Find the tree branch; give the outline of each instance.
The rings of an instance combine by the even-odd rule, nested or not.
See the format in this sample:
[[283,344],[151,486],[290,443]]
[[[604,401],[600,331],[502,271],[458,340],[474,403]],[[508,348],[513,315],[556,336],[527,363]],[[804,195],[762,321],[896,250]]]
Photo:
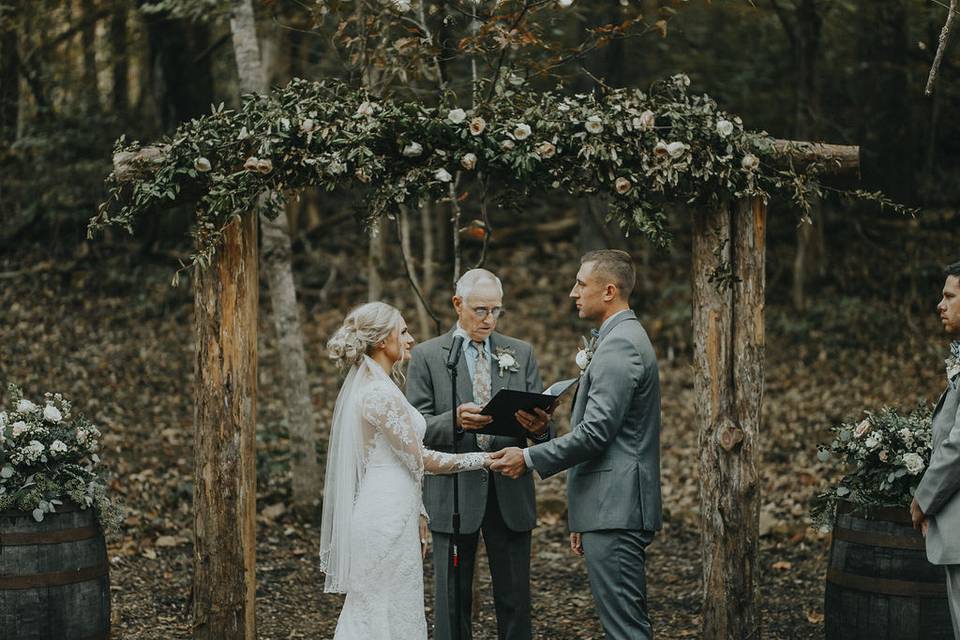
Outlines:
[[943,58],[948,41],[952,31],[954,20],[957,14],[957,4],[958,0],[950,0],[947,17],[939,37],[939,42],[936,54],[929,73],[927,84],[925,90],[925,95],[932,95],[937,77],[937,74]]

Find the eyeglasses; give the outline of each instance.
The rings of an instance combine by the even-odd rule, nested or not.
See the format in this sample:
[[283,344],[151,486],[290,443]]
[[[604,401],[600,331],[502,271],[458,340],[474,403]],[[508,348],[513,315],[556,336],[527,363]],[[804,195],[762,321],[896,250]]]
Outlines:
[[472,312],[481,320],[485,319],[488,315],[492,315],[495,320],[502,316],[506,311],[501,307],[495,307],[489,308],[480,306],[482,307],[470,307]]

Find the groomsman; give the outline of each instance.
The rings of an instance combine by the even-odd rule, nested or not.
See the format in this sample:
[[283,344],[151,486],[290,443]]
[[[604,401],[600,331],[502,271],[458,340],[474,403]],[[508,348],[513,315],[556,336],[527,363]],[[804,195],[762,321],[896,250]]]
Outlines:
[[[531,344],[496,332],[497,321],[503,311],[501,282],[492,272],[476,268],[461,276],[452,300],[459,322],[447,333],[414,347],[407,373],[406,397],[426,418],[425,446],[440,451],[453,451],[452,415],[456,415],[459,452],[494,451],[510,446],[526,447],[526,439],[475,434],[491,420],[479,412],[495,393],[504,388],[540,392],[543,387]],[[482,533],[490,566],[499,640],[531,640],[532,633],[529,579],[532,529],[536,526],[535,490],[532,473],[512,479],[488,473],[486,469],[459,473],[461,633],[452,634],[454,591],[450,558],[453,504],[453,476],[425,476],[423,500],[432,534],[435,581],[435,640],[471,640],[472,587],[478,538]],[[518,420],[534,441],[549,441],[548,416],[518,415]],[[451,376],[445,365],[455,335],[465,335],[458,371],[456,398],[451,397]]]
[[661,412],[658,368],[652,344],[628,302],[636,277],[630,254],[616,250],[599,250],[584,254],[570,297],[575,300],[580,317],[597,324],[596,345],[580,381],[571,416],[572,431],[567,435],[524,449],[509,448],[497,453],[490,470],[514,477],[534,468],[544,478],[566,469],[571,549],[578,555],[585,556],[592,593],[607,640],[651,640],[653,633],[647,609],[645,575],[646,549],[662,525],[659,445]]
[[933,450],[929,466],[922,477],[911,506],[913,524],[925,533],[927,555],[930,562],[945,567],[948,596],[955,639],[960,640],[960,443],[960,262],[956,262],[945,269],[946,280],[937,310],[946,333],[953,339],[950,356],[946,361],[947,388],[941,396],[932,417]]

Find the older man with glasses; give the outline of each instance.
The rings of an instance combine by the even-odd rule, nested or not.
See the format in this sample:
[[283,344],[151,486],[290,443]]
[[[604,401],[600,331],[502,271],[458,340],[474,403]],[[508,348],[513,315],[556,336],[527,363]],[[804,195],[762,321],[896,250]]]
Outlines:
[[[541,392],[543,386],[531,344],[494,331],[503,311],[501,282],[492,272],[476,268],[461,276],[452,300],[458,319],[457,325],[445,334],[414,347],[408,370],[406,396],[426,419],[425,445],[433,449],[452,452],[454,445],[451,424],[455,414],[458,427],[457,451],[494,451],[510,446],[526,447],[526,439],[477,434],[491,420],[479,411],[501,388]],[[470,640],[471,635],[472,586],[479,535],[483,535],[490,566],[499,640],[531,640],[532,634],[529,578],[532,529],[537,525],[533,475],[528,473],[515,480],[482,470],[459,473],[461,634],[452,633],[454,597],[450,551],[452,534],[453,476],[427,476],[424,480],[424,501],[432,534],[435,583],[435,640]],[[535,443],[549,440],[548,415],[518,414],[518,420]],[[456,398],[451,398],[451,380],[445,362],[457,334],[464,336],[462,356],[459,360]]]

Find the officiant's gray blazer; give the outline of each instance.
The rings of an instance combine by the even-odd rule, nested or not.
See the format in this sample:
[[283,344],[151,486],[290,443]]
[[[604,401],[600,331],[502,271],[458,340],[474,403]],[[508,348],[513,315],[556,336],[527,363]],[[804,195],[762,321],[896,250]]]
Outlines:
[[[426,421],[425,447],[439,451],[453,452],[452,412],[456,406],[451,394],[451,376],[445,366],[453,338],[452,331],[418,345],[413,350],[407,373],[406,396],[413,406],[422,413]],[[483,469],[459,473],[459,506],[461,517],[461,533],[468,534],[479,530],[486,510],[488,483],[493,481],[502,516],[507,527],[514,531],[530,531],[536,526],[536,507],[533,474],[528,473],[515,480]],[[496,354],[498,349],[510,349],[516,357],[518,371],[500,373],[495,359],[491,367],[491,395],[505,388],[538,392],[544,390],[532,347],[529,343],[494,332],[490,337],[491,354]],[[423,501],[430,518],[430,530],[443,533],[452,533],[453,493],[453,475],[429,475],[424,477]],[[474,401],[472,383],[466,361],[466,354],[462,354],[458,366],[457,405]],[[458,452],[480,452],[474,433],[466,431],[458,444]],[[526,447],[526,439],[494,436],[492,451],[511,446]]]
[[940,398],[932,418],[932,454],[930,463],[915,493],[915,497],[924,514],[930,518],[926,542],[927,557],[931,563],[941,565],[960,565],[960,391],[948,388]]
[[612,319],[611,323],[602,329],[594,354],[581,379],[571,418],[572,433],[529,448],[529,454],[534,467],[543,478],[569,468],[567,478],[569,525],[571,532],[586,532],[615,529],[655,531],[662,528],[659,442],[660,428],[660,394],[658,369],[652,344],[634,313],[630,311]]

